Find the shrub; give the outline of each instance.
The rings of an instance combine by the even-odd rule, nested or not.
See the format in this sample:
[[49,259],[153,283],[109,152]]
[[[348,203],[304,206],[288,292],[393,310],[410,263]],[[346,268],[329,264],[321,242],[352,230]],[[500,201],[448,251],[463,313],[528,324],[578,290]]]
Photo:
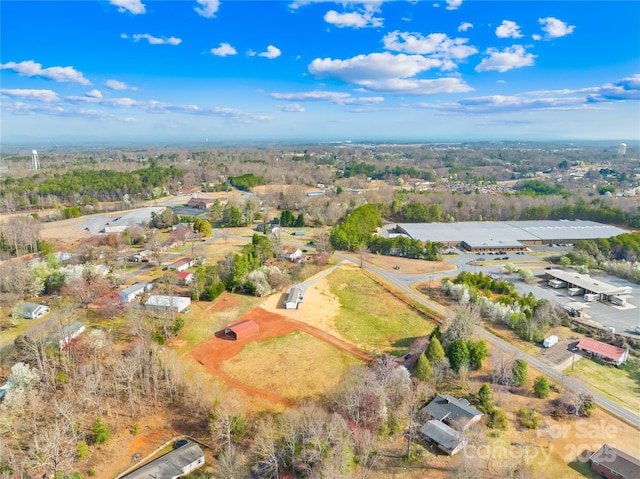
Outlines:
[[469,353],[465,339],[456,339],[449,347],[447,353],[450,363],[452,369],[457,373],[462,365],[469,367]]
[[525,384],[527,380],[528,376],[528,364],[525,360],[519,359],[515,359],[513,366],[513,374],[514,382],[517,386],[521,386]]
[[537,429],[538,425],[539,425],[542,418],[540,414],[527,408],[522,408],[517,411],[517,416],[522,426],[528,429]]
[[439,336],[439,326],[434,331],[438,331],[438,335],[432,335],[429,344],[425,353],[427,358],[430,362],[434,362],[442,359],[445,357],[445,353],[440,341]]
[[506,415],[501,409],[493,408],[489,413],[489,419],[488,426],[493,429],[507,430],[508,422]]
[[533,386],[534,394],[539,398],[545,398],[549,396],[551,388],[550,382],[546,377],[541,375],[536,378]]
[[481,405],[485,409],[489,407],[491,400],[492,393],[490,388],[488,384],[484,383],[481,387],[478,392],[478,399]]
[[413,372],[415,377],[423,381],[429,381],[432,376],[432,369],[431,364],[429,360],[423,352],[419,356],[413,368]]
[[78,460],[81,460],[89,454],[89,448],[87,444],[84,440],[80,440],[77,445],[76,455]]

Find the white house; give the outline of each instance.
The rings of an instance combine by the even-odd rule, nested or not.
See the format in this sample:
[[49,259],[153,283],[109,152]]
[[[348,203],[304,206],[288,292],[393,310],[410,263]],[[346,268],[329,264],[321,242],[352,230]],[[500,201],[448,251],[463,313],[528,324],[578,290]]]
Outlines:
[[38,304],[34,303],[26,302],[23,305],[23,317],[26,319],[37,319],[49,313],[50,311],[49,307],[45,305]]
[[179,283],[183,285],[190,285],[194,278],[194,274],[190,272],[184,271],[179,273],[178,272],[177,276]]
[[195,260],[191,258],[183,258],[167,266],[167,269],[171,270],[175,270],[179,272],[182,272],[191,267],[195,265]]
[[282,249],[284,259],[286,259],[290,261],[295,262],[302,256],[302,252],[301,249],[297,248],[290,247],[286,247]]
[[189,442],[186,444],[177,448],[122,477],[122,479],[151,479],[149,478],[176,479],[182,477],[201,467],[205,464],[204,454],[199,445],[193,442]]
[[152,289],[153,285],[150,283],[142,282],[144,283],[136,283],[118,292],[121,299],[123,305],[131,302],[135,300],[144,293]]
[[74,339],[81,335],[85,331],[86,327],[83,323],[79,322],[73,322],[64,326],[54,336],[54,340],[58,341],[59,348],[62,349],[66,346]]

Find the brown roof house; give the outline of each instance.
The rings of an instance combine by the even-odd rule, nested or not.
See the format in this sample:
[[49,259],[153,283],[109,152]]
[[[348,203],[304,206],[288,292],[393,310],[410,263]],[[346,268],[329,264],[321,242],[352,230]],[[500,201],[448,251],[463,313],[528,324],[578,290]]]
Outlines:
[[599,449],[590,456],[591,469],[595,472],[607,479],[635,479],[640,478],[640,460],[626,453],[607,444],[603,444]]
[[188,200],[187,206],[190,207],[200,209],[209,209],[214,203],[216,199],[205,197],[193,197]]

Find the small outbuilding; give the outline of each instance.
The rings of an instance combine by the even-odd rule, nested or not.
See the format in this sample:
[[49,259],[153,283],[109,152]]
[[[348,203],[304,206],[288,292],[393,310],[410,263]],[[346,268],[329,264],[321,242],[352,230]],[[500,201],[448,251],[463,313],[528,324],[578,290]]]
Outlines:
[[179,313],[186,309],[190,305],[191,301],[190,297],[185,297],[161,295],[151,295],[145,303],[147,309],[165,312],[172,312]]
[[544,347],[547,348],[551,347],[557,343],[559,339],[556,335],[552,335],[544,339],[543,344]]
[[302,303],[304,299],[304,290],[299,286],[294,286],[287,291],[287,297],[285,301],[285,309],[298,309],[300,303]]
[[225,328],[225,335],[233,337],[237,341],[258,333],[259,333],[259,325],[251,320],[246,320],[234,324],[229,326]]

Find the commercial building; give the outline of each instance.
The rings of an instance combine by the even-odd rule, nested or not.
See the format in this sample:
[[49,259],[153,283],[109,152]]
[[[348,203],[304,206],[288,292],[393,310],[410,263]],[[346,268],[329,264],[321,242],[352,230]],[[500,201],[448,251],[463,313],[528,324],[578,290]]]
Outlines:
[[576,349],[584,352],[587,357],[592,357],[601,360],[607,363],[618,365],[624,364],[627,360],[629,350],[621,348],[586,337],[580,340],[576,347]]

